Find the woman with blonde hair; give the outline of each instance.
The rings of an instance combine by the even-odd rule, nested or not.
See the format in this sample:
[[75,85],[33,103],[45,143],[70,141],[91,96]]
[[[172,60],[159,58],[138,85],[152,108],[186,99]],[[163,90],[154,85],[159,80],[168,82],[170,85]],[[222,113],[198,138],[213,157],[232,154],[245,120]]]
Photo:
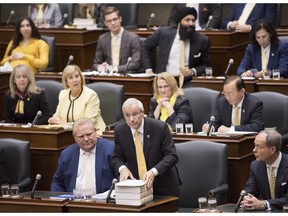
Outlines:
[[96,92],[89,88],[85,86],[85,78],[80,68],[76,65],[68,65],[64,70],[62,74],[62,83],[64,87],[64,90],[61,90],[59,94],[59,100],[55,114],[47,121],[52,124],[64,125],[68,123],[72,123],[76,120],[81,117],[87,117],[91,119],[96,126],[98,135],[102,135],[102,133],[105,129],[106,126],[101,115],[100,105],[100,101]]
[[50,112],[48,104],[46,100],[45,92],[35,85],[35,78],[33,73],[30,68],[25,65],[20,64],[14,68],[10,76],[9,86],[10,90],[6,92],[5,97],[5,109],[4,118],[5,122],[10,123],[21,123],[23,124],[32,123],[38,111],[42,112],[41,116],[35,124],[47,124],[47,121],[50,116]]
[[169,72],[163,72],[159,74],[154,78],[153,88],[154,90],[154,96],[151,98],[150,103],[149,117],[155,118],[168,123],[174,131],[176,123],[192,123],[193,121],[192,110],[190,105],[189,100],[184,97],[183,90],[177,86],[177,83],[175,79]]

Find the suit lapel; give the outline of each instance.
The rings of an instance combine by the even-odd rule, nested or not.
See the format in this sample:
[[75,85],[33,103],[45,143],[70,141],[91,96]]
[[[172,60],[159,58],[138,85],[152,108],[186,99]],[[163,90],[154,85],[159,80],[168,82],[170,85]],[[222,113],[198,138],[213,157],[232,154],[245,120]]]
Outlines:
[[281,186],[288,174],[288,162],[287,157],[286,159],[282,153],[282,157],[277,173],[276,179],[275,186],[276,184],[275,191],[275,195],[276,197],[280,197],[280,194]]
[[150,123],[149,119],[145,117],[144,120],[144,129],[143,138],[144,154],[146,162],[147,165],[147,161],[148,157],[151,144],[151,137],[150,133],[151,135]]
[[102,168],[101,170],[103,160],[102,159],[102,155],[104,155],[103,150],[103,143],[100,142],[99,139],[98,139],[96,147],[96,154],[95,163],[96,161],[95,171],[96,187],[96,191],[97,191],[101,190],[100,185],[101,187],[102,172]]
[[244,99],[242,104],[241,113],[241,123],[240,123],[241,125],[245,124],[246,114],[248,106],[247,103],[247,96],[245,92],[244,97]]

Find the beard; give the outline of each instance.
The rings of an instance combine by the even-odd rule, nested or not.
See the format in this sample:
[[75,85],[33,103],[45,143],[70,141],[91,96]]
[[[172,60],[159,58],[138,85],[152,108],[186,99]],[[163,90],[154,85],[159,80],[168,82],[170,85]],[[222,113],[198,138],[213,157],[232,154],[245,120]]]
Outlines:
[[180,25],[179,33],[180,39],[181,40],[185,40],[191,38],[193,34],[195,31],[195,26],[185,26],[181,24]]

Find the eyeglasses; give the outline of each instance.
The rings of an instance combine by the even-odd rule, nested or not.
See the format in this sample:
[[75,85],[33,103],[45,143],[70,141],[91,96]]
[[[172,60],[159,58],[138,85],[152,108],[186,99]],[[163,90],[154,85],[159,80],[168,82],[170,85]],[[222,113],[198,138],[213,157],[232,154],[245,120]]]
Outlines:
[[124,115],[125,119],[126,117],[127,119],[132,117],[134,119],[138,117],[141,112],[142,114],[142,111],[138,111],[140,112],[135,113],[137,112],[131,114],[131,115],[127,113],[125,114]]
[[232,97],[238,92],[226,92],[222,91],[224,92],[220,93],[226,97]]
[[116,18],[114,18],[109,20],[105,20],[105,23],[110,24],[113,22],[115,22],[120,18],[118,17]]

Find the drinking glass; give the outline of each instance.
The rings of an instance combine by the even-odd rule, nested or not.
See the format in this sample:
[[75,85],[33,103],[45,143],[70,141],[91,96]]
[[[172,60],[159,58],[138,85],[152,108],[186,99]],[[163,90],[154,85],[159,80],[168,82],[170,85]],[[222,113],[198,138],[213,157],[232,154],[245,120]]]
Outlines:
[[271,70],[269,69],[264,69],[263,71],[263,75],[264,79],[270,79],[271,75]]
[[272,78],[275,80],[279,80],[280,78],[280,70],[278,69],[273,69],[272,72]]
[[184,130],[183,125],[182,123],[176,123],[175,127],[176,129],[176,134],[183,134]]
[[10,188],[9,184],[5,183],[6,184],[2,184],[1,187],[2,197],[10,197]]
[[81,190],[76,188],[73,189],[73,194],[74,200],[81,200],[83,198],[83,194]]
[[283,207],[283,212],[287,212],[288,214],[288,204],[284,204]]
[[207,209],[207,198],[205,197],[200,197],[198,198],[199,210],[204,211]]
[[208,199],[208,209],[211,211],[217,211],[217,201],[215,197],[212,197]]
[[17,184],[13,184],[14,185],[11,185],[10,189],[12,199],[13,198],[18,198],[19,196],[19,186]]
[[188,134],[193,134],[193,124],[191,123],[186,123],[185,126],[185,133]]
[[213,71],[212,67],[206,67],[205,70],[205,74],[207,78],[212,78],[213,76]]

